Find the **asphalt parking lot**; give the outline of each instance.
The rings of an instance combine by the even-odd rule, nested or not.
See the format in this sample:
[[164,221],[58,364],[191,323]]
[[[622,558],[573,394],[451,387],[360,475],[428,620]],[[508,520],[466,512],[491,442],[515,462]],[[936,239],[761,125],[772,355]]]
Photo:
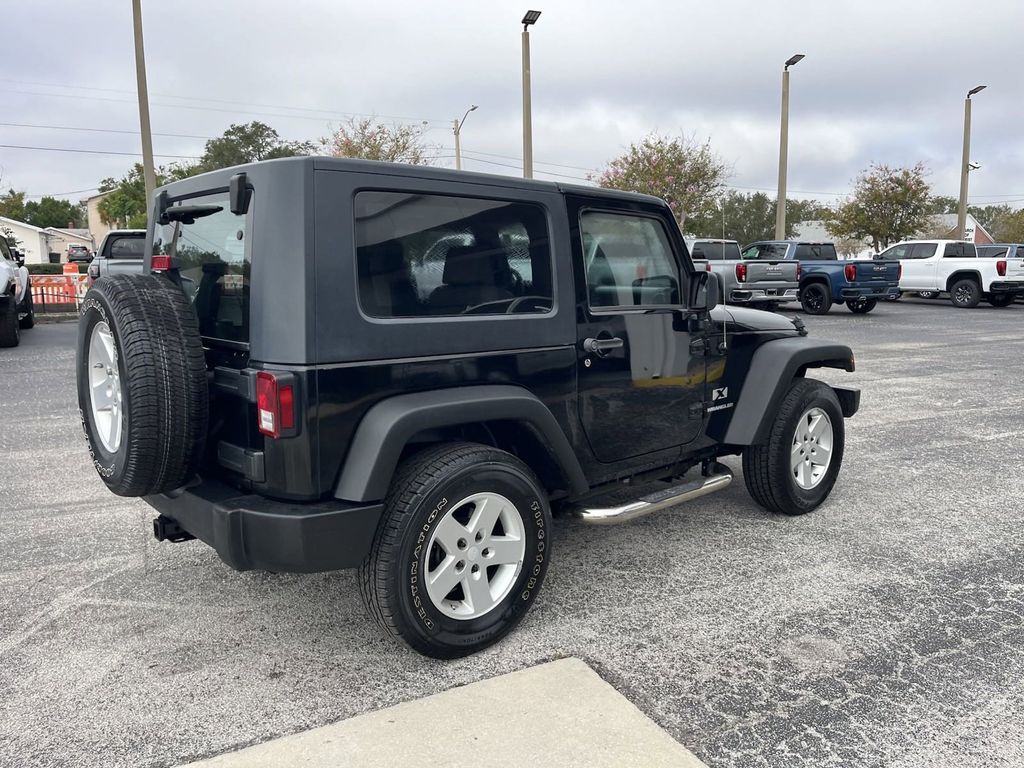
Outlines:
[[21,766],[170,766],[565,656],[580,656],[638,707],[711,766],[1018,766],[1024,763],[1024,417],[1024,308],[956,310],[946,301],[905,300],[860,318],[839,307],[826,317],[803,317],[813,335],[850,343],[857,355],[857,373],[829,372],[821,377],[862,387],[862,411],[847,425],[847,452],[838,486],[825,506],[803,519],[774,519],[755,506],[739,481],[723,493],[620,527],[586,527],[570,519],[556,520],[556,550],[542,596],[517,632],[489,651],[455,662],[428,661],[381,635],[363,616],[353,573],[304,576],[233,572],[206,545],[158,543],[151,538],[148,506],[108,494],[89,463],[77,415],[73,373],[75,325],[42,325],[23,334],[21,347],[0,353],[0,765]]

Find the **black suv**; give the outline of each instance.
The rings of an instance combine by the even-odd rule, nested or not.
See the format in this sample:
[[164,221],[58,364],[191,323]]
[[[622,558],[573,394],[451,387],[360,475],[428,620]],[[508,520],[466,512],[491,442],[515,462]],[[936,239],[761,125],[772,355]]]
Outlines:
[[748,309],[717,307],[717,276],[694,269],[672,212],[657,198],[593,188],[383,163],[292,157],[187,178],[157,190],[146,245],[146,274],[102,277],[83,301],[78,347],[78,387],[82,418],[97,471],[114,494],[142,497],[158,511],[153,531],[160,540],[203,539],[233,568],[302,572],[359,567],[362,598],[381,627],[427,655],[452,658],[482,648],[512,630],[537,596],[551,556],[551,514],[570,511],[591,524],[621,522],[726,487],[733,476],[718,458],[742,454],[745,483],[755,500],[770,511],[794,515],[811,511],[828,496],[838,476],[844,448],[844,418],[856,413],[860,393],[804,377],[811,367],[855,369],[849,347],[808,338],[800,322]]

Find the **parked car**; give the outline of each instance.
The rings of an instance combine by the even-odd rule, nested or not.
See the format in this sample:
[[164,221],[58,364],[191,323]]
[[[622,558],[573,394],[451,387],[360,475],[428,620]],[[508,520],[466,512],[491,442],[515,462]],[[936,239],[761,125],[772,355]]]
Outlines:
[[875,308],[878,301],[896,300],[899,296],[900,265],[895,261],[886,263],[849,261],[839,259],[835,246],[832,242],[793,241],[760,241],[747,246],[743,251],[744,260],[769,258],[788,262],[797,261],[801,266],[799,289],[801,306],[809,314],[826,314],[834,304],[844,305],[854,314],[867,314]]
[[741,304],[760,309],[773,309],[782,303],[796,300],[798,296],[799,275],[800,265],[769,260],[747,263],[741,258],[738,241],[700,238],[686,240],[692,258],[698,269],[702,267],[717,274],[721,285],[724,301],[731,304]]
[[103,275],[123,273],[142,274],[144,266],[143,260],[146,230],[113,230],[107,233],[87,270],[90,284]]
[[67,261],[74,263],[88,263],[93,257],[92,251],[86,246],[81,244],[69,244],[67,251]]
[[[626,521],[725,488],[733,476],[718,458],[740,454],[751,497],[770,511],[796,516],[812,511],[830,495],[843,459],[845,420],[859,409],[859,391],[804,377],[813,368],[855,369],[849,346],[807,337],[802,323],[772,314],[718,305],[718,277],[693,267],[671,208],[657,198],[618,191],[413,166],[328,158],[291,158],[236,167],[175,181],[157,191],[144,275],[119,274],[98,278],[83,302],[79,324],[77,378],[82,420],[98,476],[116,495],[140,496],[158,512],[153,533],[163,541],[204,540],[233,568],[309,572],[358,567],[361,597],[377,624],[424,654],[447,659],[480,650],[510,632],[536,598],[552,555],[552,512],[571,512],[593,525]],[[441,281],[427,290],[420,276],[438,269]],[[192,298],[179,285],[183,275],[198,282]]]
[[1004,307],[1012,303],[1017,295],[1024,294],[1024,258],[995,258],[979,257],[975,243],[953,240],[914,240],[898,243],[875,256],[876,260],[900,260],[903,269],[900,284],[901,291],[915,292],[926,298],[937,297],[939,293],[948,293],[953,304],[959,308],[974,308],[984,299],[993,306]]
[[0,347],[12,347],[20,344],[20,331],[34,327],[34,312],[29,272],[24,266],[24,257],[19,253],[12,250],[4,237],[0,237]]

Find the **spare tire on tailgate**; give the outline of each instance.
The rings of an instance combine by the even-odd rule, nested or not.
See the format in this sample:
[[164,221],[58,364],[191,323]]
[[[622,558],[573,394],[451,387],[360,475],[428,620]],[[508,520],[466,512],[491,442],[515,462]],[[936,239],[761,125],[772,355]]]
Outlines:
[[112,492],[122,496],[140,496],[170,491],[185,485],[195,474],[205,448],[209,407],[206,364],[196,316],[183,291],[167,278],[153,275],[115,275],[99,278],[87,294],[81,308],[76,365],[80,415],[96,470]]

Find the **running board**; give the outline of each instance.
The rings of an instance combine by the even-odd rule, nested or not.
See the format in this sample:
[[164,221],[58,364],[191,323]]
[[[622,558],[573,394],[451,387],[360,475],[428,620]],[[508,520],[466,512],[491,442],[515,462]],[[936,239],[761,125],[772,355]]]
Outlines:
[[606,525],[623,523],[681,503],[690,501],[724,489],[730,484],[733,478],[732,472],[722,464],[715,463],[712,468],[714,473],[648,495],[637,500],[621,506],[601,508],[594,507],[578,508],[574,513],[587,524]]

